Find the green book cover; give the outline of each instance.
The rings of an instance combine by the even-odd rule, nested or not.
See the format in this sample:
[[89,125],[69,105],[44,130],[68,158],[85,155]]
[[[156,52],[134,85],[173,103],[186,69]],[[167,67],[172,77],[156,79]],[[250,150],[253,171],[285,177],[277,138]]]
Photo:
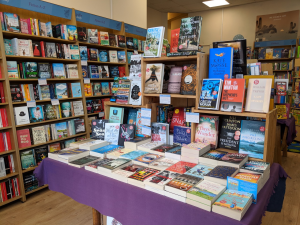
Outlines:
[[5,53],[7,55],[13,55],[12,45],[11,44],[11,40],[9,39],[4,39]]
[[61,105],[62,118],[64,118],[71,117],[72,115],[71,106],[71,102],[62,102]]
[[114,107],[110,107],[109,122],[110,123],[120,123],[122,124],[123,122],[124,108]]
[[22,168],[23,170],[29,168],[29,167],[33,167],[36,166],[34,154],[34,151],[33,150],[29,150],[27,151],[22,151],[21,154],[21,160]]
[[63,138],[69,137],[68,136],[68,131],[66,122],[61,122],[63,123],[57,123],[55,124],[57,136],[58,139]]
[[46,104],[44,105],[43,105],[45,120],[50,120],[57,119],[56,107],[58,106],[54,106],[51,104]]
[[25,62],[25,68],[22,70],[25,71],[25,78],[30,79],[30,78],[37,79],[39,78],[38,73],[38,66],[36,62]]

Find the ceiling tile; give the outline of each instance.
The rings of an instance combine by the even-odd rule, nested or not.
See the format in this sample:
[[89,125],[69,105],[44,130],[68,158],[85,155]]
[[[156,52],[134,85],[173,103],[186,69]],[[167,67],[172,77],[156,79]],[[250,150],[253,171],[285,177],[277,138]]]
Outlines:
[[152,7],[164,9],[169,8],[180,6],[180,5],[169,0],[161,0],[161,2],[159,3],[149,5]]
[[194,12],[197,11],[208,10],[206,9],[210,7],[208,7],[202,3],[196,3],[192,4],[187,4],[183,6],[186,8],[186,9],[194,11]]
[[199,3],[199,0],[173,0],[171,1],[180,5],[186,5],[195,3]]

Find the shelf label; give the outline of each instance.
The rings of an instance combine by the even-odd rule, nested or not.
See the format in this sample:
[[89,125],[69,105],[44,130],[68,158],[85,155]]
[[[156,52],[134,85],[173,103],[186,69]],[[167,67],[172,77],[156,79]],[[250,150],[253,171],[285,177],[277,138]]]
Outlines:
[[196,113],[186,112],[186,122],[197,123],[199,123],[199,119],[200,117],[199,113]]
[[36,101],[27,101],[27,107],[36,107]]
[[38,79],[38,84],[41,85],[47,85],[47,79]]
[[59,99],[51,99],[51,104],[54,105],[59,105]]
[[83,66],[87,66],[87,60],[81,60],[81,65]]
[[84,84],[90,84],[90,78],[84,78]]
[[151,117],[143,117],[142,115],[141,119],[141,123],[142,125],[151,126]]
[[169,95],[161,95],[159,96],[160,100],[160,104],[171,104],[171,96]]
[[142,126],[142,134],[147,136],[151,136],[151,128],[146,126]]
[[99,117],[104,117],[104,112],[99,112],[99,116],[98,114]]
[[134,50],[134,55],[138,55],[138,51],[136,50]]
[[150,117],[151,119],[151,109],[147,108],[141,108],[141,115],[144,117]]

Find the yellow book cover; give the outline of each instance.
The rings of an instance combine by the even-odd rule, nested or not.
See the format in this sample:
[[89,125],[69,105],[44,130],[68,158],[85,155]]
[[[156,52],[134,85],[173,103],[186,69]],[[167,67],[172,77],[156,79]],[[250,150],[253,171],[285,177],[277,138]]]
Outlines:
[[286,106],[284,105],[278,105],[274,106],[277,108],[277,119],[287,119]]
[[92,88],[91,83],[87,84],[84,84],[84,88],[85,96],[92,96]]
[[261,175],[259,174],[245,173],[241,173],[241,172],[237,174],[234,177],[234,178],[246,181],[253,183],[257,183]]
[[273,49],[266,49],[266,59],[273,59]]
[[29,88],[28,84],[24,84],[24,89],[26,101],[31,101]]

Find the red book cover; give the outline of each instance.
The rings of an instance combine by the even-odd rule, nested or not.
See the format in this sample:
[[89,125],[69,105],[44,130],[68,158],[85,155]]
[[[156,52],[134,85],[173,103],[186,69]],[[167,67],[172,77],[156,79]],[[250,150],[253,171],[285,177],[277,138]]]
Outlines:
[[174,110],[170,126],[170,132],[173,133],[174,126],[185,126],[185,108],[174,108]]
[[28,28],[28,32],[29,34],[33,34],[32,31],[30,18],[28,18],[27,21]]
[[119,77],[126,77],[125,68],[126,67],[119,67]]
[[22,130],[17,130],[17,136],[18,140],[19,148],[23,148],[31,146],[30,132],[29,129],[24,129]]
[[238,112],[243,112],[244,99],[245,91],[245,79],[224,79],[222,94],[221,103],[221,111]]
[[[0,98],[1,102],[1,103],[5,103],[5,96],[4,91],[3,84],[4,83],[0,82],[0,94],[1,100]],[[0,69],[1,71],[1,67]]]
[[171,37],[170,52],[172,53],[176,53],[178,48],[178,44],[179,38],[180,28],[178,28],[171,31]]
[[286,96],[287,94],[286,85],[287,87],[286,82],[276,82],[276,95],[282,96]]
[[7,140],[7,146],[8,150],[12,150],[11,143],[10,133],[9,132],[5,132],[6,142]]
[[167,168],[166,170],[178,173],[183,174],[189,170],[197,165],[197,164],[181,161],[180,161],[175,164]]
[[18,194],[18,197],[20,195],[20,191],[18,178],[14,178],[16,179]]
[[5,113],[4,108],[1,108],[0,111],[0,115],[2,122],[3,127],[4,127],[8,126],[6,124]]
[[3,133],[0,133],[0,152],[4,152],[5,150],[5,148],[3,138]]
[[7,196],[7,192],[5,182],[3,182],[1,183],[2,187],[3,188],[1,188],[3,192],[4,198],[3,197],[4,201],[8,200]]
[[41,53],[42,57],[46,57],[45,52],[45,48],[44,41],[41,41],[40,44],[41,49]]

